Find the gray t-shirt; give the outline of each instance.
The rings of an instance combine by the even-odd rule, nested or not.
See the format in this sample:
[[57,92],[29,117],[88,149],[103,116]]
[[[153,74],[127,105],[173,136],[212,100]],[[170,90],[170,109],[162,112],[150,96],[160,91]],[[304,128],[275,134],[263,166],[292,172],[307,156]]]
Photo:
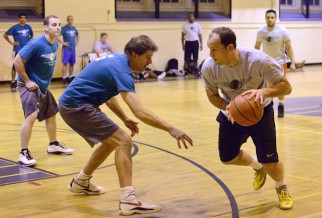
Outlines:
[[[203,77],[205,88],[214,94],[218,94],[228,102],[236,96],[250,89],[259,89],[267,86],[268,82],[274,84],[280,81],[283,75],[283,69],[277,61],[266,54],[256,49],[242,48],[237,48],[240,54],[240,58],[236,66],[230,67],[223,65],[217,66],[214,60],[210,57],[205,60],[201,70]],[[266,98],[263,103],[265,107],[273,100],[270,98]]]

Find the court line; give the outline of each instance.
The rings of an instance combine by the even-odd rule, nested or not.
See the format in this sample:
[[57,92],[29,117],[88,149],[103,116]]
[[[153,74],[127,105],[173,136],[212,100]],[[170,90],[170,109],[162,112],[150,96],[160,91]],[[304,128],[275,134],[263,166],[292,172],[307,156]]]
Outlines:
[[313,106],[301,107],[296,108],[286,109],[285,112],[287,112],[297,110],[308,109],[315,108],[319,108],[322,106],[318,105],[317,106]]
[[316,110],[312,111],[308,111],[295,113],[293,114],[297,115],[302,114],[306,114],[318,112],[322,112],[322,110]]
[[166,150],[158,147],[143,143],[139,142],[134,142],[148,147],[150,147],[159,150],[177,157],[182,159],[192,164],[200,169],[207,174],[218,183],[225,193],[230,203],[231,209],[232,218],[239,218],[239,211],[237,203],[233,195],[229,189],[220,179],[207,169],[199,164],[193,161],[192,160],[182,156]]

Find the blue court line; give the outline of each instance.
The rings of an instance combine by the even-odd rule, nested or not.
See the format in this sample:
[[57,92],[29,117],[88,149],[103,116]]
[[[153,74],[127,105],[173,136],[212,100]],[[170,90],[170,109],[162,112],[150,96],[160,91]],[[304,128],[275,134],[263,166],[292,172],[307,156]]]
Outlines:
[[239,218],[239,211],[237,203],[233,195],[229,189],[220,179],[207,169],[199,164],[187,158],[174,153],[158,147],[143,143],[139,142],[136,142],[136,143],[153,148],[164,152],[180,158],[194,165],[203,171],[207,174],[219,184],[226,194],[230,203],[232,212],[232,218]]
[[21,166],[16,163],[6,159],[0,158],[0,186],[25,182],[30,181],[38,180],[40,179],[57,177],[57,174],[52,173],[47,171],[36,168]]
[[[285,100],[285,114],[299,115],[308,116],[322,116],[322,96],[317,96],[319,97],[302,97],[290,98],[286,97]],[[277,110],[278,101],[275,97],[274,100],[274,108]]]
[[[57,177],[61,177],[74,175],[78,173],[72,173],[60,175],[43,170],[36,168],[26,167],[18,165],[14,162],[0,158],[0,163],[8,162],[8,164],[17,165],[12,167],[17,167],[19,168],[14,170],[18,172],[21,170],[25,172],[31,170],[29,173],[18,175],[14,175],[1,178],[1,167],[0,170],[0,186],[5,185],[14,184],[29,181],[39,180],[52,178]],[[239,211],[237,203],[233,195],[226,185],[216,176],[211,172],[207,169],[199,164],[187,158],[166,150],[158,147],[143,143],[139,142],[132,143],[133,148],[132,157],[137,156],[139,149],[136,143],[149,147],[159,150],[177,157],[182,159],[194,165],[210,176],[213,179],[217,182],[224,191],[230,203],[231,209],[232,218],[239,218]],[[115,163],[104,166],[97,168],[101,169],[113,166],[115,165]],[[6,166],[7,168],[12,166]],[[226,214],[231,214],[229,213],[223,213]]]

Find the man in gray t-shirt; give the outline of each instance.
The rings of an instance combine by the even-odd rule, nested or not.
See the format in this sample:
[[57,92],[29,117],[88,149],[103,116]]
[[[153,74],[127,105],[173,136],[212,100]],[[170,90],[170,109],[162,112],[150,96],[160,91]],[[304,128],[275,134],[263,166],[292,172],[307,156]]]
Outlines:
[[[279,205],[281,209],[291,209],[293,206],[293,202],[287,188],[284,178],[284,171],[283,164],[279,161],[278,156],[276,142],[276,135],[273,105],[271,98],[290,94],[292,90],[291,85],[283,74],[283,70],[277,61],[260,51],[253,49],[244,49],[236,48],[236,35],[231,29],[224,27],[219,27],[212,31],[208,39],[208,46],[210,50],[210,57],[204,63],[201,70],[205,84],[206,92],[210,103],[221,110],[217,118],[220,125],[219,130],[219,152],[221,161],[226,164],[249,166],[255,170],[255,175],[253,185],[254,190],[260,189],[265,183],[267,172],[275,182],[275,186],[279,199]],[[250,93],[250,98],[254,98],[264,106],[264,112],[260,121],[256,124],[252,126],[242,126],[236,123],[229,112],[230,102],[236,95]],[[256,157],[240,148],[246,141],[251,136],[256,148]],[[274,85],[268,87],[268,82]]]

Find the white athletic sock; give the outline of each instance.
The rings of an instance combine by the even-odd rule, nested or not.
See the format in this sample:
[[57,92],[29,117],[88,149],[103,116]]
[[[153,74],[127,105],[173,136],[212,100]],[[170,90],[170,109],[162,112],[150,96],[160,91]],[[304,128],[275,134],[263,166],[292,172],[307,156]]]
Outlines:
[[264,166],[262,164],[258,162],[257,158],[253,155],[251,155],[252,159],[252,160],[251,164],[247,165],[253,168],[255,170],[259,170]]
[[86,175],[83,171],[83,169],[78,175],[76,178],[78,180],[84,180],[89,179],[91,175]]
[[284,182],[284,180],[280,181],[275,181],[275,188],[277,189],[282,186],[287,184]]
[[133,186],[125,186],[127,187],[120,188],[120,199],[123,201],[132,202],[133,200],[137,200],[135,194]]

